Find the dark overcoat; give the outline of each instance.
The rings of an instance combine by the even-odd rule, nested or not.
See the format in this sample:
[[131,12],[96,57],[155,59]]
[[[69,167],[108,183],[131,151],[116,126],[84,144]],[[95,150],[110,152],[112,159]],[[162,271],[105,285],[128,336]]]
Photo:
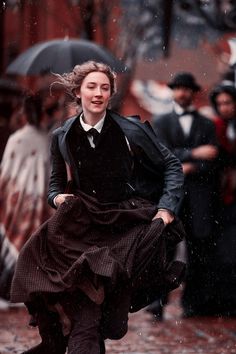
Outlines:
[[215,211],[217,204],[217,165],[216,160],[209,160],[193,159],[191,150],[202,145],[212,145],[217,146],[217,142],[214,124],[211,120],[201,115],[196,110],[193,114],[193,119],[191,129],[189,135],[185,137],[177,115],[174,111],[171,113],[163,116],[156,120],[153,124],[154,129],[159,138],[179,159],[183,163],[190,163],[194,164],[196,168],[194,172],[185,176],[184,191],[184,195],[179,212],[179,214],[184,224],[186,231],[186,241],[188,257],[188,263],[184,289],[182,297],[182,305],[186,316],[198,315],[205,311],[205,306],[211,285],[211,273],[209,270],[209,266],[213,252],[216,223],[216,218]]
[[[138,160],[141,166],[141,175],[134,177],[134,181],[135,195],[155,202],[158,208],[165,208],[175,213],[180,199],[182,195],[183,177],[182,168],[178,159],[164,146],[158,141],[148,122],[143,123],[137,120],[129,120],[111,111],[107,111],[110,116],[121,128],[128,140],[130,144],[136,147],[143,152],[140,156]],[[69,165],[73,177],[78,188],[80,184],[80,179],[79,174],[69,150],[68,145],[68,135],[78,117],[71,117],[63,126],[59,128],[53,133],[51,150],[52,154],[52,171],[49,188],[48,199],[50,206],[55,207],[53,200],[56,195],[65,191],[67,180],[67,172],[65,162]]]
[[208,144],[218,146],[215,129],[213,122],[200,114],[196,110],[193,114],[193,121],[189,135],[185,136],[179,121],[178,116],[174,111],[169,114],[164,115],[159,118],[153,123],[153,127],[160,141],[168,147],[182,163],[192,162],[196,167],[196,172],[185,176],[183,207],[186,200],[188,203],[185,223],[191,223],[188,233],[188,237],[199,238],[207,238],[211,235],[214,219],[212,208],[214,207],[217,182],[217,164],[215,160],[209,160],[193,159],[191,155],[191,150],[199,146]]

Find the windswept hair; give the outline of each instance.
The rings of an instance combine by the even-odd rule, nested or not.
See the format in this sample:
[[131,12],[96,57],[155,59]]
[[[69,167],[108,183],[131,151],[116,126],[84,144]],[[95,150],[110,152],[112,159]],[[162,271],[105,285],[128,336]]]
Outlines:
[[112,97],[116,92],[116,73],[106,64],[93,61],[88,61],[80,65],[76,65],[73,70],[69,73],[65,73],[61,75],[55,74],[58,80],[51,84],[60,84],[64,86],[68,94],[76,99],[77,103],[81,106],[81,100],[75,96],[75,90],[80,89],[83,81],[88,74],[92,72],[101,72],[105,74],[108,78],[110,82],[111,92]]

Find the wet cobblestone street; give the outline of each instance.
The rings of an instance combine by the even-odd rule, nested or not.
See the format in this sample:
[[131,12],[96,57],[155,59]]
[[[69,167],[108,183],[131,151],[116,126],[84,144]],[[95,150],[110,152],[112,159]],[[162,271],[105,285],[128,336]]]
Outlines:
[[[170,302],[166,308],[163,322],[153,322],[152,316],[143,310],[135,314],[130,315],[129,328],[128,334],[121,340],[117,341],[106,341],[107,354],[194,354],[229,354],[236,353],[236,319],[232,318],[219,318],[207,317],[183,319],[181,316],[181,309],[179,305],[179,299],[180,291],[178,290],[173,292],[170,298]],[[0,310],[0,354],[19,354],[24,350],[32,346],[40,341],[38,335],[37,329],[28,327],[28,316],[24,308],[20,307],[7,310]]]

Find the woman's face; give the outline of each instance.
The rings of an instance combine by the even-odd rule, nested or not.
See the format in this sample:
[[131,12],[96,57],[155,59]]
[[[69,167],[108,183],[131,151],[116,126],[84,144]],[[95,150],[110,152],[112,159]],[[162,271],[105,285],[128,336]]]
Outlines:
[[236,116],[236,103],[231,95],[230,95],[226,93],[221,93],[217,95],[216,100],[216,104],[219,115],[224,119],[228,119],[235,118]]
[[76,96],[81,98],[81,102],[82,108],[85,115],[88,114],[96,116],[101,115],[104,113],[108,105],[111,94],[111,87],[109,79],[105,73],[99,72],[90,72],[84,79],[80,88],[76,92]]

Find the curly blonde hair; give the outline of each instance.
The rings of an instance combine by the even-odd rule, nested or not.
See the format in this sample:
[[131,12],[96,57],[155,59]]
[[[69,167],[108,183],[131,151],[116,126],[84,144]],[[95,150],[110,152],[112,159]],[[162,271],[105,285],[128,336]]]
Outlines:
[[80,89],[83,81],[88,74],[92,72],[101,72],[105,74],[108,78],[110,82],[111,92],[112,97],[116,92],[116,73],[106,64],[93,61],[88,61],[80,65],[76,65],[70,73],[65,73],[61,75],[55,74],[58,80],[59,81],[53,82],[56,84],[62,84],[65,88],[68,94],[76,99],[76,102],[81,106],[81,99],[75,96],[75,89]]

